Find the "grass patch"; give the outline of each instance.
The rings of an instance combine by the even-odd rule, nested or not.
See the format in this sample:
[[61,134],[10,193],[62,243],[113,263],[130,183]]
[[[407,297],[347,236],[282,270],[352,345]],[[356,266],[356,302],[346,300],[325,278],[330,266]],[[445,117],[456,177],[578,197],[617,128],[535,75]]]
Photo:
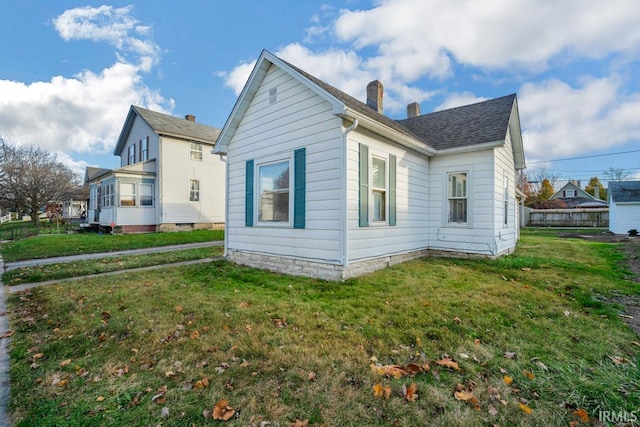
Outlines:
[[[617,246],[526,233],[516,254],[496,260],[419,259],[341,283],[291,277],[219,262],[52,285],[9,297],[13,334],[11,344],[12,412],[17,426],[92,425],[220,425],[202,414],[223,398],[238,412],[226,425],[258,425],[263,421],[288,425],[296,419],[329,426],[400,425],[466,426],[471,425],[565,425],[578,420],[577,408],[597,418],[599,411],[636,411],[640,405],[640,349],[631,343],[639,338],[616,316],[599,313],[608,306],[594,306],[594,296],[618,292],[637,292],[637,285],[627,282],[618,266]],[[375,359],[381,364],[429,363],[431,370],[410,377],[383,377],[369,367]],[[476,402],[457,401],[453,395],[457,383],[472,389]],[[400,394],[403,385],[417,384],[418,399],[408,403]],[[434,363],[448,354],[462,369],[456,372]],[[379,383],[392,389],[389,398],[375,397],[371,387]],[[167,420],[160,419],[162,407],[170,409]],[[514,380],[509,385],[504,382],[505,374]],[[533,411],[524,413],[522,401]],[[196,385],[206,377],[208,386]]]
[[65,263],[61,263],[19,268],[5,272],[2,276],[2,282],[8,286],[58,279],[89,275],[164,264],[207,258],[220,257],[223,253],[223,247],[207,247],[168,252],[95,259],[90,259]]
[[28,259],[47,258],[52,257],[90,253],[106,252],[150,247],[223,240],[224,236],[224,230],[196,230],[192,231],[156,233],[126,234],[115,234],[117,235],[89,233],[37,236],[0,245],[0,251],[5,262],[11,262]]

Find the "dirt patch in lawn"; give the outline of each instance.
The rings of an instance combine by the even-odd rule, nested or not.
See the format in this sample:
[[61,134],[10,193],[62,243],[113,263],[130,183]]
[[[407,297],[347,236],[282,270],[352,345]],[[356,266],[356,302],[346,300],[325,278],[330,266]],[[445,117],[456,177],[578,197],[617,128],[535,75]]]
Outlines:
[[[629,270],[634,274],[628,279],[640,284],[640,237],[636,236],[617,235],[606,232],[598,234],[590,234],[568,233],[559,236],[565,238],[576,238],[607,243],[621,243],[623,253]],[[617,304],[623,307],[623,311],[621,314],[622,319],[640,336],[640,294],[632,294],[630,295],[619,295],[606,300],[609,302]]]

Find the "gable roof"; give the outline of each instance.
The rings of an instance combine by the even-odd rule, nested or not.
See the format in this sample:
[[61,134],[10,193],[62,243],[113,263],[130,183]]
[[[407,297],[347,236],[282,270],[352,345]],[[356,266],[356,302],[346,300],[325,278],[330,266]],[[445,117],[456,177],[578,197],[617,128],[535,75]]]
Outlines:
[[608,193],[612,202],[621,203],[640,203],[640,181],[615,181],[613,182],[609,182],[608,187]]
[[253,70],[225,124],[213,152],[218,153],[226,153],[229,140],[237,128],[252,99],[272,64],[286,72],[325,99],[332,105],[334,114],[341,116],[390,139],[428,155],[436,155],[439,150],[456,149],[463,151],[503,145],[509,132],[514,149],[514,160],[517,169],[524,169],[524,156],[516,96],[515,94],[471,105],[423,115],[410,119],[394,120],[378,112],[364,103],[263,49]]
[[126,119],[114,150],[114,155],[119,155],[127,140],[136,117],[140,117],[159,135],[163,135],[205,143],[213,145],[215,144],[220,133],[221,129],[209,126],[192,121],[157,112],[140,107],[132,105]]
[[549,198],[549,200],[558,199],[558,198],[563,199],[563,191],[570,190],[574,190],[577,192],[575,198],[579,197],[585,199],[599,200],[592,195],[583,190],[572,182],[567,182],[557,191]]

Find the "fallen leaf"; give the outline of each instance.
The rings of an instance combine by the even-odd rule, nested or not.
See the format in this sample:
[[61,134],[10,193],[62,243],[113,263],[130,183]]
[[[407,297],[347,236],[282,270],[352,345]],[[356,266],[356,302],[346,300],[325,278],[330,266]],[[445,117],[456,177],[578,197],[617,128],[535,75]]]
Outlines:
[[239,306],[245,308],[245,307],[249,307],[251,305],[248,303],[243,301],[239,303]]
[[473,392],[465,390],[461,390],[463,391],[455,391],[454,394],[455,399],[461,401],[468,401],[474,398]]
[[517,358],[517,354],[514,352],[505,352],[504,355],[505,358],[510,359],[515,359]]
[[583,423],[588,423],[589,421],[589,417],[587,411],[584,409],[579,409],[574,412],[574,413],[577,417],[578,416]]
[[103,396],[98,396],[96,399],[96,401],[101,402],[105,400],[105,397]]
[[403,384],[402,389],[402,393],[404,397],[407,401],[412,402],[416,400],[418,396],[417,391],[417,386],[415,383],[411,383],[407,388],[405,384]]
[[509,376],[505,375],[503,378],[504,383],[508,385],[509,385],[513,382],[513,378]]
[[315,381],[316,379],[316,373],[312,371],[308,373],[308,380],[311,381]]
[[523,370],[523,374],[530,380],[534,380],[535,378],[535,374],[533,372],[525,370]]
[[170,378],[175,376],[175,372],[170,370],[166,371],[165,372],[165,376],[166,378]]
[[498,414],[498,410],[497,409],[494,405],[490,404],[488,407],[488,411],[490,415],[494,416]]
[[444,358],[437,361],[436,362],[437,365],[449,368],[458,371],[462,370],[458,366],[457,362],[454,361],[449,358]]
[[397,365],[390,365],[370,364],[371,368],[376,372],[381,375],[385,375],[396,378],[396,379],[401,377],[407,375],[407,371],[404,370],[401,366]]
[[194,389],[200,389],[204,388],[204,385],[201,380],[199,380],[195,382],[193,386]]
[[194,330],[190,335],[191,340],[192,339],[196,339],[200,337],[200,334],[198,330]]
[[36,360],[44,357],[44,354],[42,353],[37,353],[32,356],[33,361],[34,360]]
[[69,365],[71,363],[71,359],[67,359],[63,361],[58,364],[62,367]]
[[521,268],[522,271],[531,271],[531,268],[525,267]]
[[177,313],[181,313],[182,311],[182,307],[181,305],[177,305],[175,308],[175,310]]
[[218,401],[215,405],[213,409],[213,413],[212,415],[214,420],[218,420],[227,421],[235,414],[235,410],[227,404],[230,403],[224,399]]
[[461,319],[458,317],[456,317],[453,319],[456,324],[460,324],[461,323]]
[[528,405],[521,403],[518,404],[519,409],[523,411],[523,412],[527,414],[531,414],[533,411]]
[[476,346],[480,345],[481,341],[480,339],[476,338],[474,341],[474,343]]
[[160,415],[163,420],[164,420],[168,419],[169,415],[169,408],[167,407],[163,407],[161,411],[161,415]]
[[203,377],[201,381],[204,387],[208,387],[209,385],[209,381],[207,377]]
[[308,424],[309,420],[299,420],[297,419],[289,425],[292,427],[308,427]]

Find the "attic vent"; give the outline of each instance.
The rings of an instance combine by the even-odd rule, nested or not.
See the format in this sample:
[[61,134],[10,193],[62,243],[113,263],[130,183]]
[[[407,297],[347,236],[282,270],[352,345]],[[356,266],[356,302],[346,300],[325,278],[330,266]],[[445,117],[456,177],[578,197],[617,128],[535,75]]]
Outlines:
[[270,105],[274,104],[277,100],[277,87],[274,87],[269,90],[269,105]]

